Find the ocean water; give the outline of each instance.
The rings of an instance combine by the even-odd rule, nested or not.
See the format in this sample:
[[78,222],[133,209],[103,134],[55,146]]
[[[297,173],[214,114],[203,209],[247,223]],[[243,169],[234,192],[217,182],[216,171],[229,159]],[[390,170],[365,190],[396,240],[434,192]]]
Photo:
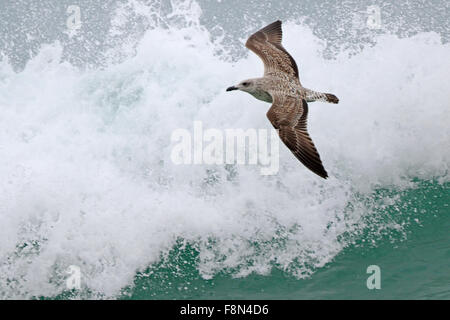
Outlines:
[[[449,4],[445,1],[412,4],[406,1],[347,1],[338,5],[333,1],[246,2],[236,1],[149,1],[129,0],[94,5],[87,1],[21,1],[0,3],[0,109],[0,299],[450,299],[450,165]],[[309,129],[330,177],[326,181],[310,173],[280,143],[280,166],[278,174],[264,177],[256,165],[178,165],[171,161],[172,133],[178,129],[193,130],[195,120],[212,129],[247,128],[270,129],[266,115],[269,105],[240,92],[228,93],[224,89],[243,79],[259,76],[263,72],[261,60],[242,45],[250,33],[277,19],[283,19],[283,45],[298,62],[301,82],[307,87],[338,95],[340,104],[310,103]],[[379,266],[381,289],[367,289],[368,266]],[[75,267],[80,271],[80,288],[68,287],[68,269]]]

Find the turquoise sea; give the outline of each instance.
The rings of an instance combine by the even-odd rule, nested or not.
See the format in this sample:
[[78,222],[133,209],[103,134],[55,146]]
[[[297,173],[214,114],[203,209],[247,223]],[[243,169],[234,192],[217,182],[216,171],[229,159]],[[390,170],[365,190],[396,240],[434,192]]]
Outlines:
[[[0,1],[0,182],[0,299],[450,299],[450,86],[448,80],[450,65],[450,9],[448,1],[415,2],[407,1],[183,1],[117,0],[94,4],[86,0],[42,1]],[[338,95],[340,104],[310,103],[308,128],[330,177],[325,181],[304,168],[280,142],[277,173],[261,176],[261,164],[175,162],[173,133],[186,132],[195,136],[199,122],[205,132],[225,133],[227,129],[268,130],[272,127],[265,115],[270,106],[241,92],[225,92],[226,88],[244,79],[263,75],[261,60],[243,46],[249,34],[280,18],[283,22],[283,44],[296,60],[303,86]],[[194,136],[190,150],[197,147]]]
[[[430,214],[419,223],[408,228],[406,240],[396,241],[389,236],[383,237],[373,246],[360,239],[337,255],[332,261],[309,278],[300,280],[280,270],[273,269],[268,275],[251,275],[244,278],[232,278],[225,272],[217,275],[214,279],[205,281],[196,270],[198,252],[192,247],[185,249],[175,248],[163,263],[154,266],[136,276],[133,287],[125,291],[123,299],[289,299],[449,299],[450,295],[449,285],[448,262],[450,257],[449,242],[449,231],[450,225],[448,210],[449,184],[441,185],[423,181],[418,188],[401,194],[401,207],[406,211],[417,209]],[[372,273],[366,273],[367,267],[374,264],[380,267],[381,275],[381,289],[367,289],[366,280]],[[405,217],[393,207],[384,211],[391,219],[400,221]],[[181,275],[176,271],[181,265],[186,272]],[[406,219],[416,219],[413,214]]]

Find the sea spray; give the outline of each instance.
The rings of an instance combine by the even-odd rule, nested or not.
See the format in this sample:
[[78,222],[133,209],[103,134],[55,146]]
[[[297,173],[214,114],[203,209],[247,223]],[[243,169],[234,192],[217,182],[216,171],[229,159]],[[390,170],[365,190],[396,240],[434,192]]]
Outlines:
[[244,95],[225,95],[228,83],[262,73],[262,63],[252,54],[233,62],[217,54],[217,45],[210,40],[209,33],[197,23],[154,28],[144,32],[129,54],[102,68],[84,70],[64,61],[62,44],[54,43],[43,47],[20,73],[13,72],[6,60],[0,62],[0,226],[0,298],[25,298],[57,295],[66,290],[66,269],[77,265],[81,273],[81,290],[91,297],[115,297],[132,282],[136,272],[156,263],[180,241],[192,245],[198,253],[196,268],[206,280],[224,272],[236,277],[269,273],[272,269],[282,270],[299,279],[308,277],[331,261],[345,248],[362,236],[376,242],[380,229],[401,234],[406,222],[380,218],[380,208],[395,206],[399,195],[387,193],[381,198],[374,196],[379,188],[393,189],[397,192],[413,187],[416,179],[448,181],[449,150],[448,105],[450,91],[446,82],[450,49],[434,32],[403,39],[390,35],[379,36],[376,44],[351,57],[345,51],[329,61],[323,57],[324,43],[306,26],[287,21],[284,25],[284,45],[298,62],[303,85],[338,94],[340,105],[316,103],[310,105],[309,129],[331,178],[324,182],[300,165],[285,147],[280,145],[280,166],[278,175],[263,177],[256,166],[178,166],[170,160],[170,136],[178,128],[191,128],[196,120],[214,128],[272,128],[265,115],[269,106]]

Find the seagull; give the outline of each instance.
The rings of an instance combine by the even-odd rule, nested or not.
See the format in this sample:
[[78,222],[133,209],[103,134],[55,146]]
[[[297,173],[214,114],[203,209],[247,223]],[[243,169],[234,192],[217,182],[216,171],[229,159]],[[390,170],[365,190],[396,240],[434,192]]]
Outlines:
[[258,55],[264,63],[264,76],[260,78],[247,79],[234,86],[228,87],[225,91],[240,90],[248,93],[258,99],[272,104],[267,114],[269,120],[278,132],[280,138],[300,162],[313,172],[325,179],[329,176],[322,164],[320,157],[307,131],[308,102],[321,101],[338,104],[339,100],[334,94],[317,92],[303,87],[300,82],[297,65],[295,61],[282,45],[282,22],[278,20],[263,28],[250,36],[245,45],[249,49]]

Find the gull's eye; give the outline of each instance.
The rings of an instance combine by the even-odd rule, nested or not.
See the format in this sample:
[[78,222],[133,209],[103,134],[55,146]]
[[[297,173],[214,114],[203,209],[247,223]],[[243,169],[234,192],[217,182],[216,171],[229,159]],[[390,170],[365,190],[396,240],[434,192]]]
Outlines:
[[243,84],[242,82],[243,86],[247,86],[251,83],[247,82],[243,82]]

